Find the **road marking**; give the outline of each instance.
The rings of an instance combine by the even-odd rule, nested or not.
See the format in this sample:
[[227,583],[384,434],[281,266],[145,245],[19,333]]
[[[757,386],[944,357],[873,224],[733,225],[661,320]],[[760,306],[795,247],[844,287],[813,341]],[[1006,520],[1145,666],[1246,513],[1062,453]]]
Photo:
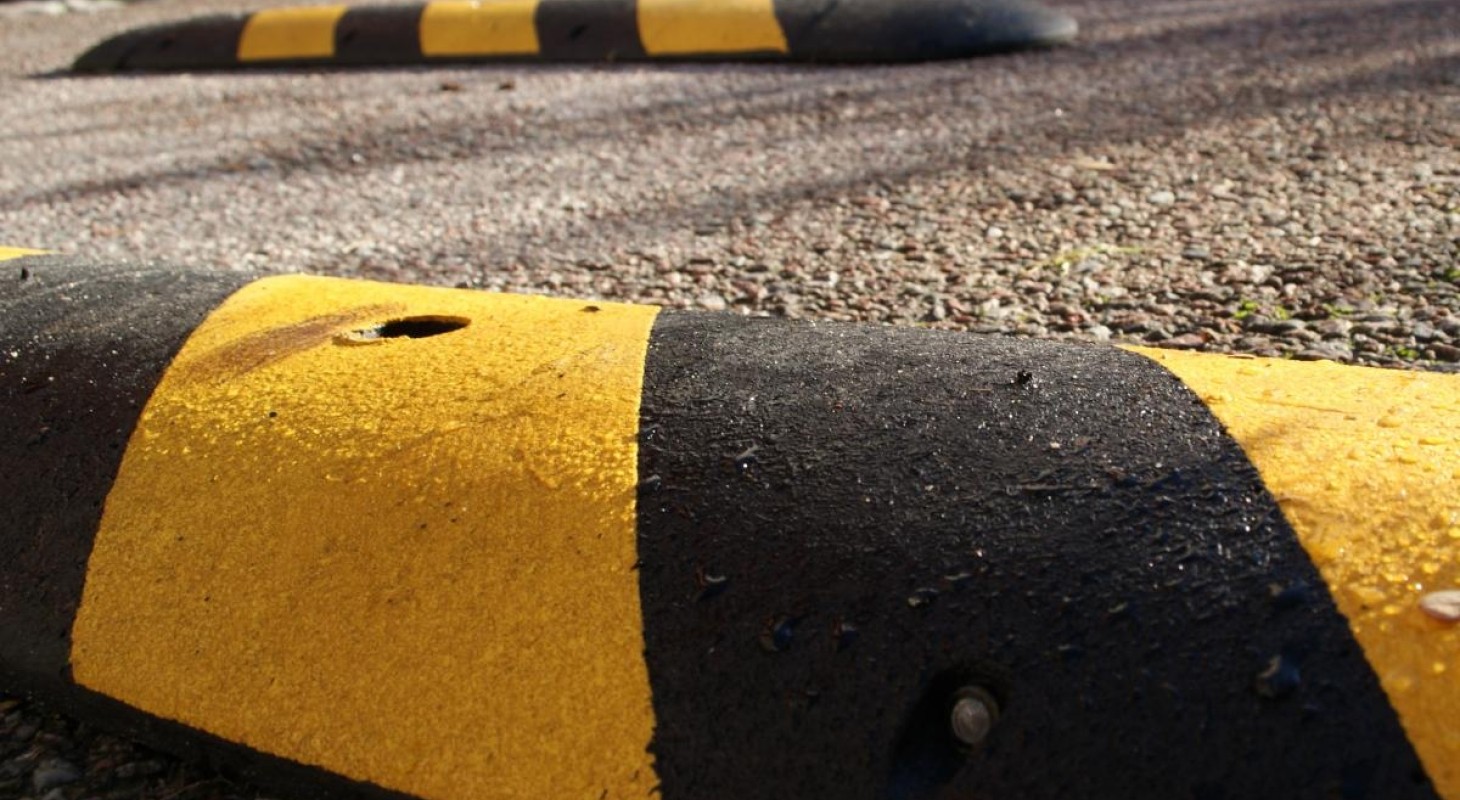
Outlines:
[[1460,627],[1434,620],[1421,611],[1420,600],[1429,592],[1460,587],[1460,383],[1454,376],[1269,359],[1226,359],[1167,350],[1129,348],[1163,364],[1197,393],[1248,454],[1332,591],[1441,797],[1460,797]]
[[645,51],[650,55],[682,55],[760,52],[788,53],[789,49],[785,35],[775,15],[774,0],[638,0],[637,16],[641,40]]
[[[635,534],[636,439],[644,360],[655,308],[286,276],[258,280],[233,295],[193,333],[161,380],[131,438],[100,525],[73,634],[72,665],[77,682],[141,709],[272,754],[422,797],[647,797],[658,782],[647,749],[654,726],[639,603]],[[467,326],[418,339],[391,334],[443,331],[465,319]]]
[[334,28],[348,8],[345,4],[328,6],[269,9],[254,13],[248,19],[238,42],[237,55],[238,61],[294,60],[299,59],[328,58],[334,55]]
[[38,250],[0,246],[0,261],[4,261],[31,255],[39,255],[45,252]]

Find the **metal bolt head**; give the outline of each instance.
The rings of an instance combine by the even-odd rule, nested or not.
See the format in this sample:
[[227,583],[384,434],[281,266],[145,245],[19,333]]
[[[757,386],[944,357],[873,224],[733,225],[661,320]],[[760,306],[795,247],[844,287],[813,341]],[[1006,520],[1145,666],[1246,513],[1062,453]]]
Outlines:
[[970,748],[979,746],[985,741],[998,719],[999,709],[997,700],[985,689],[975,686],[960,688],[955,694],[950,717],[950,727],[952,735],[962,745]]

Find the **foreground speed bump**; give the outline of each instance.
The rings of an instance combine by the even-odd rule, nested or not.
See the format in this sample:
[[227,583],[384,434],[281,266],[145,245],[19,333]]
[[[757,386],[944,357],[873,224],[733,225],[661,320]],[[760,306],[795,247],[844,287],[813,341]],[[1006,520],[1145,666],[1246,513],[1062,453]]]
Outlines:
[[956,58],[1062,43],[1074,37],[1078,25],[1067,15],[1021,0],[436,0],[427,3],[389,6],[278,8],[240,15],[211,16],[128,31],[94,46],[73,64],[77,72],[209,69],[268,66],[406,65],[436,62],[511,60],[601,61],[658,59],[771,60],[838,62],[895,62]]
[[1460,627],[1446,615],[1460,580],[1460,381],[1451,376],[664,311],[652,308],[291,276],[268,278],[24,256],[0,264],[0,493],[8,507],[0,544],[0,682],[160,746],[215,760],[253,780],[304,796],[784,798],[1069,797],[1460,798]]

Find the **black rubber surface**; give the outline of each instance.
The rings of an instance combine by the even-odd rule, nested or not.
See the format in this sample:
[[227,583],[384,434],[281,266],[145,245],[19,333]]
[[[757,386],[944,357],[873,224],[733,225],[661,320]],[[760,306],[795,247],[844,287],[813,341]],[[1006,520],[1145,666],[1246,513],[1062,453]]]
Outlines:
[[635,0],[541,0],[536,12],[536,23],[542,58],[548,60],[640,60],[646,57],[638,33]]
[[823,62],[889,62],[949,59],[1059,43],[1072,39],[1078,30],[1075,21],[1064,13],[1019,0],[920,0],[911,3],[894,0],[775,0],[776,14],[786,35],[792,59]]
[[124,71],[166,71],[216,67],[237,64],[237,49],[248,15],[233,14],[212,16],[175,23],[168,23],[140,28],[125,32],[102,42],[82,54],[73,65],[74,72],[97,73]]
[[69,669],[70,633],[103,504],[143,406],[185,338],[218,303],[257,276],[238,273],[196,272],[134,264],[79,263],[63,257],[35,256],[0,262],[0,503],[0,688],[42,698],[49,706],[245,780],[299,796],[393,798],[400,795],[246,748],[176,723],[156,718],[73,684]]
[[335,64],[369,65],[382,63],[382,58],[389,57],[389,63],[409,64],[423,61],[419,32],[420,18],[425,6],[403,7],[366,7],[350,8],[342,17],[335,30]]
[[[1001,339],[916,330],[808,324],[664,312],[652,332],[642,413],[639,548],[646,651],[657,721],[653,750],[665,800],[696,798],[1120,798],[1127,800],[1434,798],[1435,794],[1341,615],[1256,472],[1196,396],[1154,362],[1110,348]],[[983,749],[962,753],[947,734],[951,695],[974,684],[998,697],[1004,713]]]

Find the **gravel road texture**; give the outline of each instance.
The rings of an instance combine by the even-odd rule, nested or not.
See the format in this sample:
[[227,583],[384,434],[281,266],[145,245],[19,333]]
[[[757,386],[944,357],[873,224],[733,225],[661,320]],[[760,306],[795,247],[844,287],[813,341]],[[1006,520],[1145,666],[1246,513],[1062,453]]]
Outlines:
[[[294,271],[811,318],[1119,342],[1456,372],[1460,366],[1460,7],[1451,0],[1091,0],[1057,3],[1082,22],[1079,42],[1061,49],[961,62],[880,68],[719,65],[533,66],[76,78],[51,76],[88,45],[131,26],[244,6],[206,0],[154,0],[82,13],[32,13],[15,3],[0,14],[0,242],[110,258],[155,259],[227,269]],[[250,798],[258,793],[51,714],[36,704],[0,696],[0,796],[45,798]]]

